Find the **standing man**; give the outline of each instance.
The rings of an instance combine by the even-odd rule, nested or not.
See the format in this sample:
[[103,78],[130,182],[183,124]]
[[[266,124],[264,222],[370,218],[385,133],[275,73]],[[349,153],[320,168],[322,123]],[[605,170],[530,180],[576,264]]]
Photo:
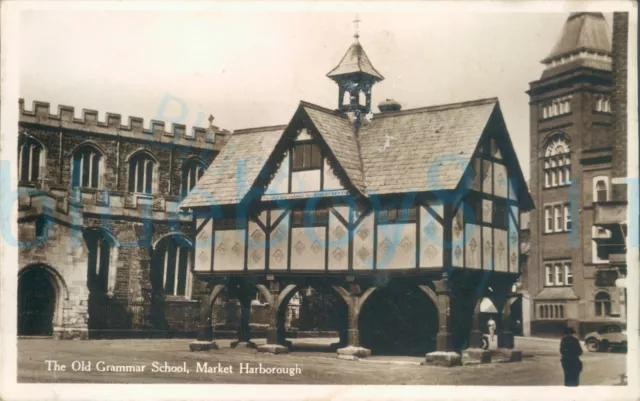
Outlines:
[[582,348],[580,342],[575,336],[575,330],[569,327],[565,331],[565,335],[562,339],[560,345],[561,363],[564,373],[564,386],[579,386],[579,376],[582,369],[582,363],[579,358],[582,353]]
[[487,323],[487,325],[489,332],[492,343],[494,340],[495,333],[496,327],[496,322],[490,317]]

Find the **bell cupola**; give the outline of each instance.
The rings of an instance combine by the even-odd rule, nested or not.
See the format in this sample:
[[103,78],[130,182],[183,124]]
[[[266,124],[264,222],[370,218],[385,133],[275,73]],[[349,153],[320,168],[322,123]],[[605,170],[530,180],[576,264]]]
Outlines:
[[[372,88],[375,83],[383,80],[384,78],[373,66],[359,41],[359,35],[357,31],[357,24],[360,20],[356,19],[356,32],[354,35],[354,41],[338,65],[330,71],[327,76],[338,84],[339,90],[338,108],[342,112],[354,112],[357,116],[362,113],[366,114],[371,111],[371,92]],[[345,98],[348,93],[348,101],[345,103]]]

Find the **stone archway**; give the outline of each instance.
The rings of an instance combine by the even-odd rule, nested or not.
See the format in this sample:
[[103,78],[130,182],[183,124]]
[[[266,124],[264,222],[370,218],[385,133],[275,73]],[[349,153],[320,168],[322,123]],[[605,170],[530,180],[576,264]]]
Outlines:
[[438,328],[438,309],[433,301],[419,286],[401,283],[391,283],[387,286],[378,288],[363,305],[359,315],[360,341],[362,346],[370,349],[375,354],[387,354],[424,355],[428,352],[435,351]]
[[33,265],[23,269],[19,274],[18,283],[18,335],[43,336],[53,336],[54,328],[62,325],[62,304],[64,297],[64,287],[57,281],[61,279],[56,276],[55,270],[45,265]]

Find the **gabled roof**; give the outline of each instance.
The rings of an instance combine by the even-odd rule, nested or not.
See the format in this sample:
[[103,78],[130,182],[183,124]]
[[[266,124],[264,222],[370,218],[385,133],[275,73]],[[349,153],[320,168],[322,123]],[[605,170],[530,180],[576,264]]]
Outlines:
[[571,13],[564,25],[562,33],[556,44],[550,53],[541,63],[547,63],[555,59],[582,51],[590,51],[602,54],[611,54],[611,35],[606,21],[602,13],[588,12],[580,12],[578,13]]
[[234,133],[223,150],[181,205],[182,208],[241,203],[253,186],[262,187],[272,174],[270,170],[282,160],[286,147],[293,143],[297,127],[303,122],[312,126],[336,171],[345,185],[361,195],[368,196],[444,190],[456,190],[485,132],[503,136],[500,140],[504,148],[503,155],[505,162],[516,174],[523,210],[531,210],[533,204],[512,145],[507,133],[497,99],[492,98],[468,102],[378,114],[369,122],[363,123],[356,136],[353,123],[345,114],[302,101],[289,125],[248,130]]
[[326,75],[328,78],[334,78],[342,75],[346,75],[356,73],[363,73],[372,77],[377,81],[383,80],[384,78],[373,66],[357,38],[349,48],[338,65]]
[[363,126],[360,133],[360,140],[366,185],[369,194],[384,194],[455,189],[472,157],[492,113],[498,102],[496,98],[388,113],[376,114],[370,124]]
[[221,151],[195,186],[181,204],[180,207],[187,208],[240,203],[254,183],[263,167],[282,135],[285,126],[274,126],[235,131]]

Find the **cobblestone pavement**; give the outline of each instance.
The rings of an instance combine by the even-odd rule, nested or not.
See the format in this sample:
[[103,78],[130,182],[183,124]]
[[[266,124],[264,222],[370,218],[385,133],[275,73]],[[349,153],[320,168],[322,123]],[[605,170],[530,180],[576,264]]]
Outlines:
[[[563,385],[563,376],[558,353],[559,341],[516,338],[516,346],[523,351],[524,357],[521,363],[497,363],[446,368],[417,365],[424,359],[420,357],[386,356],[374,356],[366,361],[346,361],[337,359],[336,354],[323,349],[321,345],[331,343],[333,339],[306,339],[293,342],[301,350],[287,354],[275,355],[259,353],[251,349],[230,349],[228,340],[218,340],[220,350],[205,352],[189,352],[187,339],[59,341],[48,339],[19,339],[18,344],[18,382],[85,382],[108,383],[243,383],[266,384],[387,384],[500,385]],[[609,385],[619,382],[619,376],[625,372],[626,354],[586,353],[582,357],[584,368],[581,378],[581,385]],[[120,372],[98,371],[98,365],[104,370],[107,365],[146,365],[143,372]],[[59,365],[66,365],[65,371],[48,370],[46,360],[57,361]],[[164,373],[165,366],[186,367],[189,373],[180,372]],[[219,367],[216,372],[198,372],[198,366],[202,367],[206,364],[211,369]],[[77,367],[83,363],[85,367],[91,364],[91,371],[73,371],[72,367]],[[246,367],[256,368],[256,372],[247,371]],[[228,366],[231,372],[221,373]],[[263,373],[258,372],[262,363]],[[273,371],[266,373],[265,368]],[[241,365],[245,368],[241,374]]]

